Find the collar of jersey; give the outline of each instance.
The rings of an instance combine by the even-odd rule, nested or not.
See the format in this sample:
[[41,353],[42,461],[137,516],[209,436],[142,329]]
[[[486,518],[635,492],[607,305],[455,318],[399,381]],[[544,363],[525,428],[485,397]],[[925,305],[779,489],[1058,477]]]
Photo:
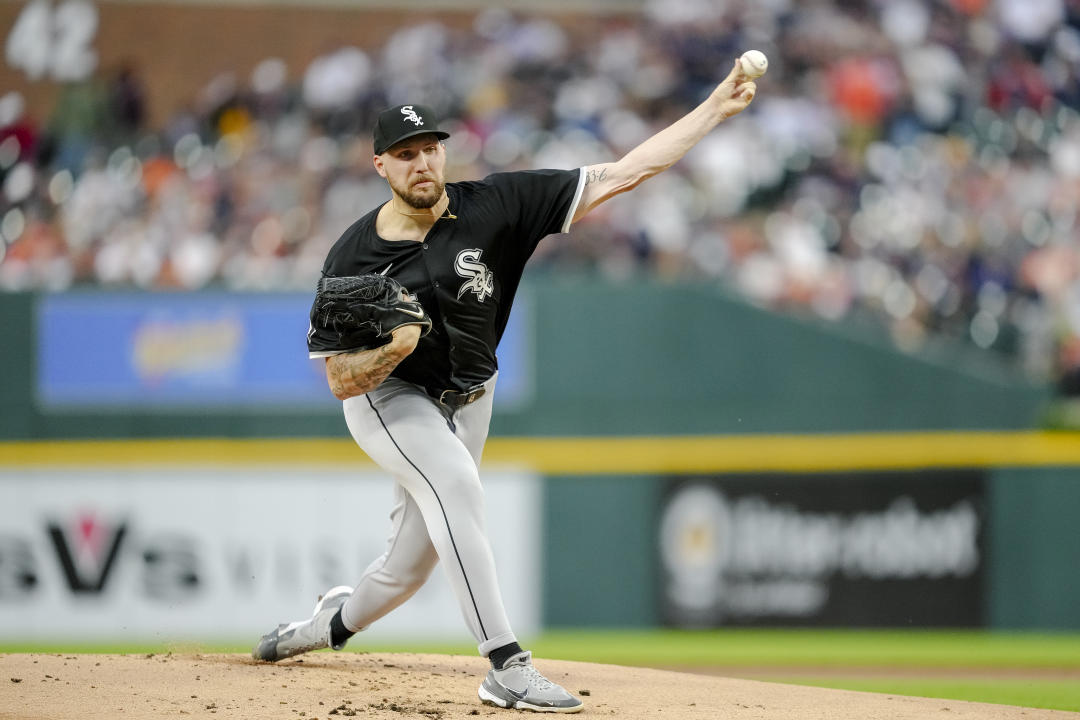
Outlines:
[[[448,199],[448,203],[444,212],[428,232],[429,235],[438,223],[439,220],[456,220],[457,216],[450,210],[456,203],[455,193],[457,188],[453,188],[451,183],[447,183],[445,189]],[[394,245],[412,243],[418,243],[418,241],[410,240],[388,240],[379,235],[375,227],[375,220],[383,205],[379,205],[371,214],[372,218],[371,223],[372,231],[380,242]]]

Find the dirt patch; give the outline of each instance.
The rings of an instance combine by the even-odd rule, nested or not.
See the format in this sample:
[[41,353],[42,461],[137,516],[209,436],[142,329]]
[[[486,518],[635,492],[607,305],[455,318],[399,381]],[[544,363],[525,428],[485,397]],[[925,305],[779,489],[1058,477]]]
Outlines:
[[[0,720],[74,720],[175,717],[312,720],[336,720],[343,717],[448,720],[490,716],[514,717],[510,712],[480,705],[475,692],[488,664],[480,657],[403,654],[319,653],[274,665],[258,664],[241,655],[209,654],[120,655],[0,654]],[[587,705],[580,717],[616,716],[633,720],[663,718],[681,719],[846,720],[947,718],[951,720],[1031,720],[1076,718],[1074,713],[954,701],[851,692],[658,670],[540,659],[536,664],[547,676],[582,696]]]

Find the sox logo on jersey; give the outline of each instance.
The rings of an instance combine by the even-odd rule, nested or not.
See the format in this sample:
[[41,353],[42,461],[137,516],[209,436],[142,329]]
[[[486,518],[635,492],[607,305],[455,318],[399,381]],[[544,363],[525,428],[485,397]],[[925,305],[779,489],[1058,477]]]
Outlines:
[[474,248],[463,250],[456,256],[454,268],[456,273],[467,280],[459,289],[457,296],[459,300],[465,292],[470,291],[475,293],[479,302],[483,302],[486,297],[493,295],[494,289],[494,276],[484,263],[478,262],[483,250]]

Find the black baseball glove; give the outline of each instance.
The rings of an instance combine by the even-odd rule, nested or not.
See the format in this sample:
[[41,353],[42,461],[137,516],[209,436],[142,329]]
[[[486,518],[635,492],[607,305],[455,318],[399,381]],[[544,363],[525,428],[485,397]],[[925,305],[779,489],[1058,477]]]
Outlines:
[[[309,349],[349,351],[379,347],[390,342],[392,333],[396,328],[406,325],[420,325],[422,336],[431,330],[431,319],[419,302],[396,280],[382,275],[367,274],[357,276],[325,277],[320,280],[310,315]],[[312,347],[317,342],[320,348]]]

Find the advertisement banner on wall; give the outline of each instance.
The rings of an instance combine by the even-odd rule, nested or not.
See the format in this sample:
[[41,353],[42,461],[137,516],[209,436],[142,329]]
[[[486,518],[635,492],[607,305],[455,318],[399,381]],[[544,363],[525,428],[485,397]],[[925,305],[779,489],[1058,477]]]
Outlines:
[[[337,584],[355,585],[369,563],[384,553],[394,501],[393,480],[380,472],[204,469],[0,469],[0,641],[156,642],[167,641],[252,642],[277,624],[306,618],[320,593]],[[483,474],[489,534],[500,539],[494,549],[505,601],[518,633],[535,633],[539,627],[540,520],[537,514],[500,512],[499,508],[539,506],[540,479],[521,472],[492,472]],[[429,581],[414,597],[367,630],[367,637],[471,640],[446,577],[438,566]]]
[[[312,294],[300,293],[270,294],[209,292],[195,293],[72,292],[45,296],[38,301],[36,317],[37,377],[36,400],[49,411],[94,408],[115,410],[152,408],[159,409],[282,407],[337,408],[339,403],[328,390],[323,360],[309,360],[306,343]],[[494,401],[499,408],[515,408],[532,400],[532,319],[529,295],[522,292],[499,346],[499,390]]]
[[979,626],[984,624],[985,512],[984,477],[972,470],[811,475],[765,475],[670,479],[666,488],[658,526],[662,617],[667,624],[683,627],[756,625],[859,626]]

